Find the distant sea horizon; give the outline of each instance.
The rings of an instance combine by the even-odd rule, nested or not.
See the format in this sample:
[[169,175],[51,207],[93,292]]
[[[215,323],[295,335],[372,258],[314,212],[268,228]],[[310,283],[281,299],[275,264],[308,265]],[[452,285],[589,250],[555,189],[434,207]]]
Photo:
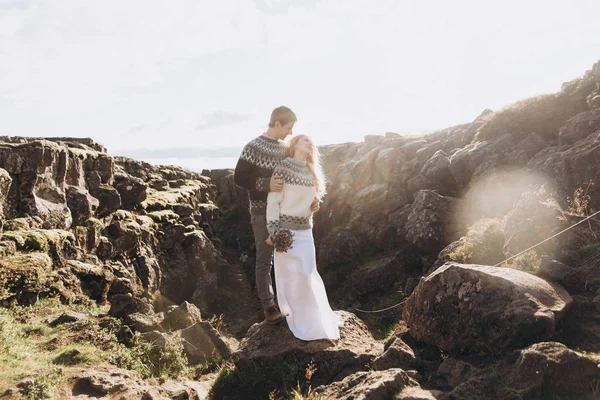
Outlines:
[[197,172],[202,172],[202,170],[230,169],[234,169],[237,163],[238,157],[207,157],[185,158],[169,157],[171,158],[136,158],[136,160],[147,162],[154,165],[170,165],[182,167]]
[[182,167],[197,172],[201,172],[205,169],[209,170],[234,168],[241,153],[242,148],[241,147],[228,147],[208,149],[206,148],[173,148],[151,149],[122,149],[111,153],[115,155],[123,156],[155,165],[172,165]]

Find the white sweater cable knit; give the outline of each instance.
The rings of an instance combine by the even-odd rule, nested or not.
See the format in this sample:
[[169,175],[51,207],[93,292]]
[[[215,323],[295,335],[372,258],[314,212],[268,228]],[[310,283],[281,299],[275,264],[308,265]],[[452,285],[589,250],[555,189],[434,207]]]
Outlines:
[[285,159],[274,169],[273,174],[278,174],[282,176],[284,180],[283,190],[279,192],[269,192],[267,199],[267,209],[266,214],[267,224],[267,228],[270,234],[274,232],[278,229],[284,229],[303,230],[312,229],[312,216],[311,205],[316,196],[316,188],[313,176],[306,163],[302,163],[290,157]]

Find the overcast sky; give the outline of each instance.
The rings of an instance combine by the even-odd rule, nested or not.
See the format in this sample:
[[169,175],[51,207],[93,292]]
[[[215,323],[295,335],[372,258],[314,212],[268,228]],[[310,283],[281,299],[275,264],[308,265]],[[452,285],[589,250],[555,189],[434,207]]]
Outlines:
[[558,90],[563,82],[580,76],[600,58],[600,0],[465,0],[461,1],[349,0],[0,0],[0,135],[91,137],[107,146],[112,154],[116,149],[239,146],[263,132],[272,108],[284,104],[295,110],[299,119],[294,132],[309,134],[320,144],[362,140],[364,134],[403,133],[421,133],[472,120],[485,108],[497,109],[525,97]]

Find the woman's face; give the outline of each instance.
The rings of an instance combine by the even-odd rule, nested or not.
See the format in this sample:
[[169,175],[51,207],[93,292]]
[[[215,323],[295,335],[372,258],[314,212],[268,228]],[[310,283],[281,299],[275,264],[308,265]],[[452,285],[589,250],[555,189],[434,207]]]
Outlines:
[[312,154],[313,150],[314,150],[314,146],[310,138],[306,136],[301,136],[297,141],[294,147],[296,152],[302,152],[308,154],[308,155]]

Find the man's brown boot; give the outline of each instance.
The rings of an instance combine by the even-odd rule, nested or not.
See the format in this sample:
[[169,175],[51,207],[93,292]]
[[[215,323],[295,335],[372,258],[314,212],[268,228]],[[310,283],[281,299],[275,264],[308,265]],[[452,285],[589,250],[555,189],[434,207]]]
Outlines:
[[263,311],[268,324],[277,324],[283,321],[285,317],[282,315],[277,305],[274,305]]

